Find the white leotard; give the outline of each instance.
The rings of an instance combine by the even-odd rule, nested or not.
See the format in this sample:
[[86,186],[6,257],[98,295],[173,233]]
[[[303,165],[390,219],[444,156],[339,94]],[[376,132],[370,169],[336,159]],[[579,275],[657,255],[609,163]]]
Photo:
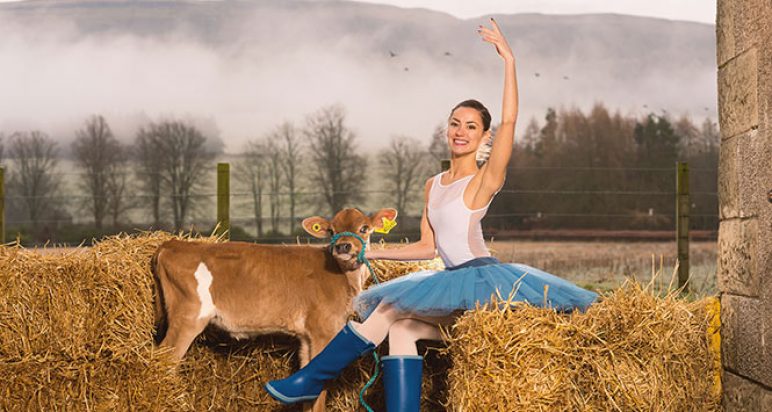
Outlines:
[[481,221],[490,206],[490,202],[482,208],[473,210],[468,208],[464,202],[463,197],[464,191],[473,175],[467,176],[444,186],[440,181],[443,173],[434,176],[430,190],[427,208],[427,216],[434,232],[435,242],[438,252],[446,267],[456,266],[475,258],[491,256],[485,244],[481,227]]

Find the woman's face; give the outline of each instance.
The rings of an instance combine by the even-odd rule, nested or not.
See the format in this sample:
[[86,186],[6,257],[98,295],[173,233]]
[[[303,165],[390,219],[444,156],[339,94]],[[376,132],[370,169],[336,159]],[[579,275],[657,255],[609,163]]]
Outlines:
[[490,135],[489,131],[483,131],[482,117],[479,111],[473,108],[463,107],[459,107],[452,112],[448,122],[447,135],[447,139],[451,154],[458,156],[470,153],[476,153],[479,147]]

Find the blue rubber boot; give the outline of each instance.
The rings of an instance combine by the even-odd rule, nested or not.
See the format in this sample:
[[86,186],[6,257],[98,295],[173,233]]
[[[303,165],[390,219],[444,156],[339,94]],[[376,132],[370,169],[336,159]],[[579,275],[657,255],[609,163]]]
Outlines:
[[310,401],[318,397],[322,390],[325,382],[336,377],[348,365],[365,353],[374,349],[375,345],[355,331],[349,322],[330,342],[326,347],[303,368],[287,378],[268,382],[265,386],[266,391],[275,399],[283,403],[288,404]]
[[420,408],[423,356],[407,355],[404,356],[387,356],[382,358],[387,412],[419,412]]

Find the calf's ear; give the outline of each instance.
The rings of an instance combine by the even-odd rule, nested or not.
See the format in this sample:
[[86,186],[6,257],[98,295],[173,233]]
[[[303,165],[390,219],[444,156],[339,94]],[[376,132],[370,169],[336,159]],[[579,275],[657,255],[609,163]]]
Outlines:
[[396,209],[390,208],[385,208],[377,211],[370,216],[371,224],[373,229],[382,229],[384,225],[383,218],[387,218],[387,220],[395,221],[398,213]]
[[317,238],[325,238],[329,237],[330,223],[324,218],[317,216],[313,216],[315,217],[310,217],[303,220],[302,225],[306,232],[313,236]]

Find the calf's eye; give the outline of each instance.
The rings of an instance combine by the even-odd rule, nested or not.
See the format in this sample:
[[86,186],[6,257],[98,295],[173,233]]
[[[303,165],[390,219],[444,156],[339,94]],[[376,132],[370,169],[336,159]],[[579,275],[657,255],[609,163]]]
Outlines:
[[367,226],[363,226],[360,230],[360,232],[364,234],[365,233],[367,232],[369,228]]

